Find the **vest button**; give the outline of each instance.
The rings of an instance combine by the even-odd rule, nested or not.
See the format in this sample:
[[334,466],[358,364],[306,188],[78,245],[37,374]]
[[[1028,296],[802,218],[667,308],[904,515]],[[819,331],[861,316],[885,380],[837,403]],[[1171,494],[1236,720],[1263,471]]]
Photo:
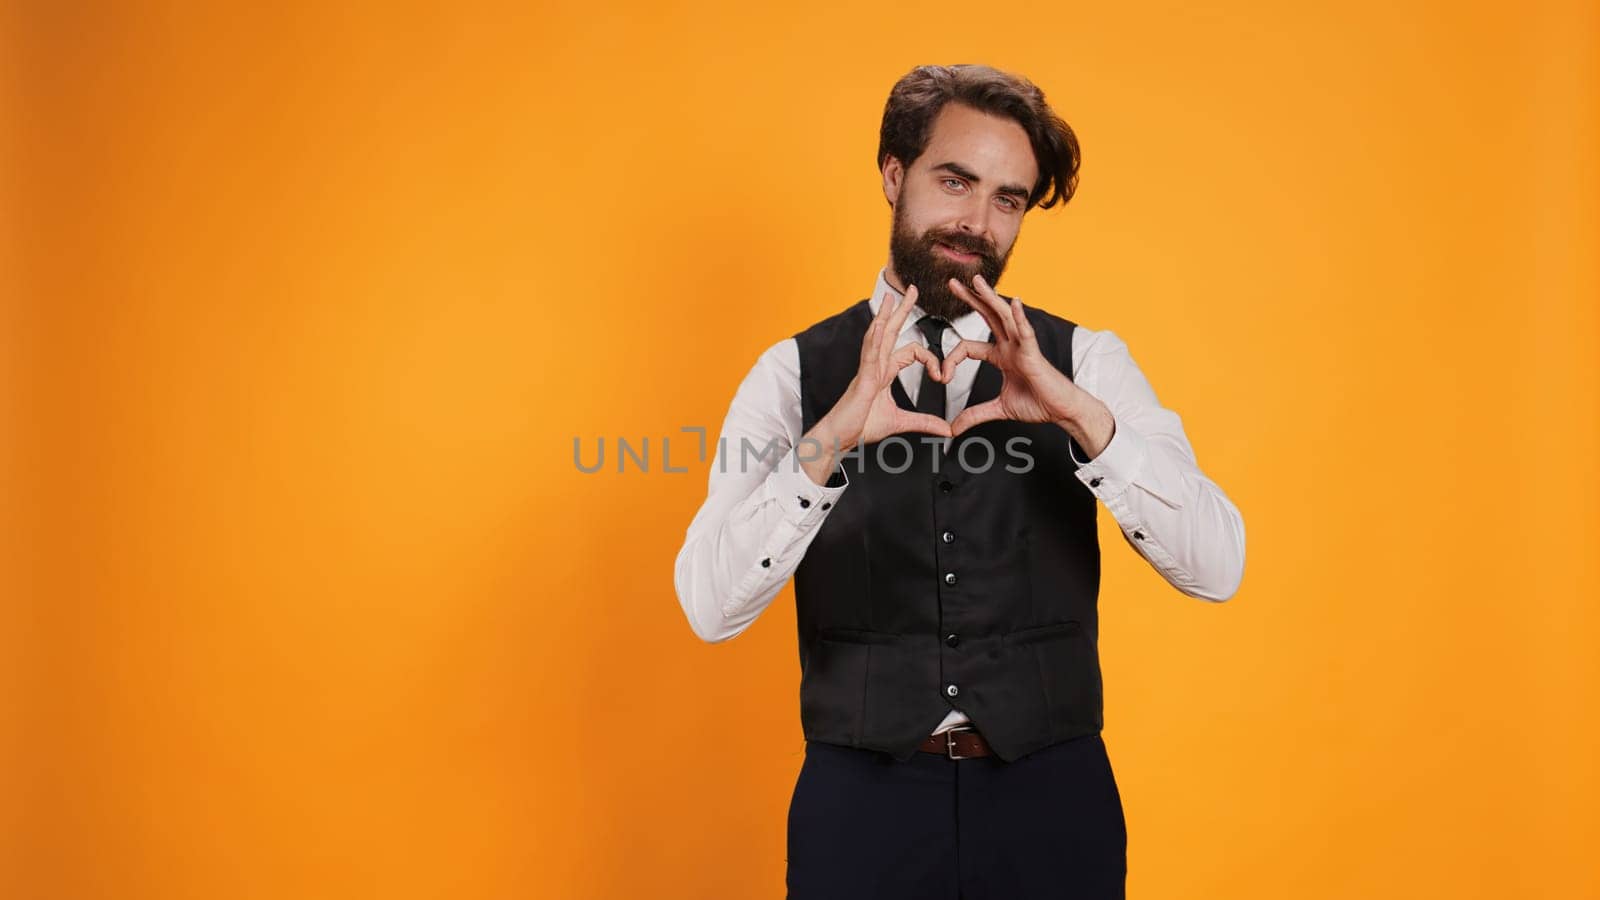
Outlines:
[[1133,535],[1134,539],[1143,540],[1145,536],[1141,531],[1136,530]]
[[941,536],[942,541],[947,544],[953,542],[954,536],[952,532],[947,530]]
[[760,563],[762,567],[766,568],[770,567],[771,563],[771,558],[763,558]]
[[959,635],[952,633],[945,637],[945,643],[951,647],[956,647],[959,643]]
[[945,689],[947,696],[954,697],[959,694],[959,689],[957,685],[953,684],[948,684]]
[[956,573],[950,572],[945,574],[944,579],[945,583],[952,586],[956,584],[958,580]]
[[1090,480],[1089,485],[1091,487],[1098,487],[1101,483],[1102,479],[1099,477],[1095,477]]
[[940,491],[944,493],[952,492],[954,485],[950,482],[946,480],[940,482],[939,487]]

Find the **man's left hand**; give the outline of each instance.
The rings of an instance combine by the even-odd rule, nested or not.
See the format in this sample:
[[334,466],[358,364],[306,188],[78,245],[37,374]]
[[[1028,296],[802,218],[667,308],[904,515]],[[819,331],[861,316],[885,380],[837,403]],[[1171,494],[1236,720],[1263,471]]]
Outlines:
[[953,436],[982,423],[996,419],[1055,423],[1069,432],[1092,459],[1109,441],[1115,426],[1109,410],[1102,402],[1074,384],[1044,356],[1019,298],[1002,299],[979,275],[974,275],[970,286],[953,278],[948,282],[953,292],[980,313],[989,326],[993,339],[992,343],[963,340],[944,358],[941,381],[948,384],[960,362],[968,358],[989,362],[1004,373],[1003,385],[998,397],[963,410],[950,424]]

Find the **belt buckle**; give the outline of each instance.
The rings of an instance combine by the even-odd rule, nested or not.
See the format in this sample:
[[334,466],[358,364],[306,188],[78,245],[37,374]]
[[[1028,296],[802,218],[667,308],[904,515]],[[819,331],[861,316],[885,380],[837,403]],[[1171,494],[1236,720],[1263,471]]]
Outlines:
[[968,725],[956,726],[946,731],[946,746],[948,758],[955,760],[970,758],[976,758],[971,756],[960,755],[955,752],[955,746],[953,736],[956,731],[970,732],[976,730]]

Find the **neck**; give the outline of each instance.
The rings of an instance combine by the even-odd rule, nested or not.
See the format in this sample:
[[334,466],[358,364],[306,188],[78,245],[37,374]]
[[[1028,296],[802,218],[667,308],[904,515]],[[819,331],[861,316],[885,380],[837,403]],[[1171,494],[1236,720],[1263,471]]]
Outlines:
[[906,287],[898,274],[895,270],[892,261],[887,263],[884,268],[885,279],[890,286],[903,295],[906,291]]

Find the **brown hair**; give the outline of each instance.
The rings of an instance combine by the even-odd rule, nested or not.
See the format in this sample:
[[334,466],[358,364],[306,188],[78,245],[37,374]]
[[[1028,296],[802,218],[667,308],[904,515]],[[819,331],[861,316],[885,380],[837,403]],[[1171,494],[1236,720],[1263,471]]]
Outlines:
[[982,65],[918,66],[902,77],[891,90],[881,123],[878,165],[880,172],[888,156],[896,156],[907,169],[922,154],[928,141],[931,124],[946,103],[954,101],[992,115],[1010,118],[1018,123],[1028,135],[1040,173],[1028,200],[1028,208],[1038,205],[1048,209],[1058,202],[1065,204],[1075,192],[1081,153],[1073,130],[1047,105],[1042,91],[1025,78]]

